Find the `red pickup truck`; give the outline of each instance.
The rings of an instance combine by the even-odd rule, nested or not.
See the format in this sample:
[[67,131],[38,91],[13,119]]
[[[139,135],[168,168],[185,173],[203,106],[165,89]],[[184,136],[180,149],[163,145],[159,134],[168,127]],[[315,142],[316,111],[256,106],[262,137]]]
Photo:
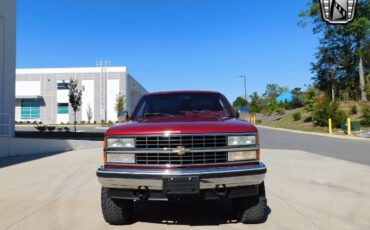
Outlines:
[[133,203],[138,200],[155,200],[160,201],[226,199],[231,200],[237,218],[244,223],[259,223],[265,220],[267,203],[265,195],[264,179],[267,167],[260,161],[260,153],[258,132],[255,126],[245,121],[240,120],[225,97],[218,92],[198,91],[178,91],[170,92],[149,93],[142,97],[130,117],[125,113],[128,122],[114,126],[107,130],[104,145],[104,165],[97,170],[98,179],[102,186],[101,195],[101,203],[104,219],[111,224],[126,224],[132,216]]

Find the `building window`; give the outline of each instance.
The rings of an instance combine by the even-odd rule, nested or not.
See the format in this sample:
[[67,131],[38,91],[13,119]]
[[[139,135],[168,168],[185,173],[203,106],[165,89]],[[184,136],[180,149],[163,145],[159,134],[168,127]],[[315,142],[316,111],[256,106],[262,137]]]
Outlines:
[[40,100],[38,99],[23,99],[21,102],[21,119],[28,120],[36,120],[40,119]]
[[69,114],[69,110],[68,103],[58,103],[58,107],[57,112],[59,114]]
[[58,90],[68,90],[69,88],[69,84],[66,82],[59,82],[61,83],[57,83],[57,86]]

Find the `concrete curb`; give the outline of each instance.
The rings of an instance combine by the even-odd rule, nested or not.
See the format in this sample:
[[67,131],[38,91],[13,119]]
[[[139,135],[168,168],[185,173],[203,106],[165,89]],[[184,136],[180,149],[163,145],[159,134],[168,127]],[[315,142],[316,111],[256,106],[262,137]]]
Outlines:
[[0,158],[5,157],[22,155],[35,154],[43,154],[63,152],[75,150],[79,149],[102,148],[103,146],[103,141],[87,140],[81,140],[59,139],[53,139],[31,138],[0,138]]
[[272,127],[261,125],[256,125],[256,127],[260,127],[268,129],[283,131],[285,131],[295,133],[306,134],[320,136],[328,137],[332,138],[343,139],[351,140],[364,141],[370,142],[370,138],[357,137],[349,136],[343,136],[332,134],[321,133],[304,131],[295,130],[289,129]]

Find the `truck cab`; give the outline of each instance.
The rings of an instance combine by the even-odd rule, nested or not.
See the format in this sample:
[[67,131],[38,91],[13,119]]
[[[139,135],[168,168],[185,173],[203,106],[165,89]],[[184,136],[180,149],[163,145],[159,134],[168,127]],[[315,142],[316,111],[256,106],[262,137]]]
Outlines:
[[229,199],[232,203],[237,218],[244,223],[259,223],[265,220],[267,203],[265,193],[264,180],[266,172],[266,167],[260,160],[259,136],[257,128],[249,122],[240,120],[228,101],[221,93],[206,91],[177,91],[151,93],[144,95],[139,101],[131,116],[127,117],[128,122],[116,125],[107,130],[104,143],[104,163],[97,171],[98,179],[102,186],[101,195],[101,202],[103,215],[106,221],[111,224],[127,224],[131,219],[134,202],[138,200],[169,201],[198,200]]

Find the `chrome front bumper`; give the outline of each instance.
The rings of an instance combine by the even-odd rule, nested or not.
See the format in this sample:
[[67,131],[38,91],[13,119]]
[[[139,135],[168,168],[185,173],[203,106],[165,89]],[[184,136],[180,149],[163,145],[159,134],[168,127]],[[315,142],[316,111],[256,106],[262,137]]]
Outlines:
[[200,182],[200,189],[212,189],[219,185],[224,185],[227,187],[237,187],[262,184],[266,171],[266,166],[262,163],[260,163],[255,165],[232,167],[197,169],[153,170],[123,169],[111,169],[102,167],[97,170],[97,174],[99,181],[103,187],[109,188],[132,189],[137,189],[139,186],[146,187],[151,190],[162,190],[163,184],[163,176],[199,176]]

